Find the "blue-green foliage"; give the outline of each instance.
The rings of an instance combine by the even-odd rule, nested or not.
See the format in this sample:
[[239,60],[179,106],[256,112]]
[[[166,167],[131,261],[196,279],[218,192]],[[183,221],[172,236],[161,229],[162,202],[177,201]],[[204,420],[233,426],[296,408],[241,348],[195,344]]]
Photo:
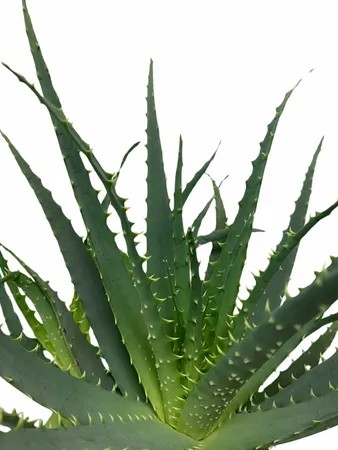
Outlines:
[[[184,153],[183,140],[180,136],[172,210],[167,186],[154,95],[153,62],[150,63],[147,93],[147,253],[139,254],[124,198],[117,193],[119,175],[126,159],[139,144],[134,144],[126,153],[117,172],[113,174],[105,172],[92,150],[67,119],[55,90],[24,0],[22,0],[25,26],[42,94],[23,76],[4,64],[37,98],[48,110],[87,234],[83,239],[75,232],[69,219],[5,133],[1,134],[42,208],[57,242],[74,286],[74,296],[69,308],[37,273],[2,243],[0,255],[0,305],[9,333],[0,330],[0,377],[51,411],[49,422],[35,424],[15,411],[9,413],[0,408],[0,423],[10,429],[8,433],[0,432],[0,446],[2,450],[55,449],[142,449],[167,450],[202,449],[253,450],[305,437],[338,424],[338,385],[337,352],[325,362],[322,357],[337,333],[337,315],[323,316],[338,297],[338,259],[332,257],[330,266],[316,276],[315,281],[294,297],[289,297],[286,290],[301,239],[319,222],[337,208],[338,201],[306,221],[315,167],[322,145],[321,139],[310,165],[288,226],[264,270],[255,277],[255,285],[237,313],[239,287],[249,242],[254,229],[253,224],[263,178],[279,122],[294,89],[289,91],[279,106],[262,142],[235,219],[229,224],[218,184],[212,179],[213,196],[190,225],[183,222],[183,209],[191,193],[216,156],[217,149],[186,185],[182,185]],[[323,334],[296,360],[262,391],[261,386],[303,340],[329,324]],[[110,206],[117,212],[128,252],[122,251],[115,242],[116,234],[106,225]],[[100,202],[81,158],[81,153],[87,158],[106,192],[104,200]],[[216,228],[208,234],[200,235],[199,228],[213,201],[215,205]],[[203,277],[199,266],[198,248],[206,244],[212,244],[206,272]],[[13,304],[20,309],[35,337],[27,337]],[[4,254],[10,254],[22,267],[22,271],[11,271]],[[95,334],[97,346],[93,345],[90,330]],[[35,308],[28,307],[27,298]]]

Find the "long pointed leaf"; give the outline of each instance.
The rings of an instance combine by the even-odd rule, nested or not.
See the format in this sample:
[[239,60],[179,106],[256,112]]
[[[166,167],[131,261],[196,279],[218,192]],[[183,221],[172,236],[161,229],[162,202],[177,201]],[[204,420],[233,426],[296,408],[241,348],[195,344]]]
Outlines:
[[111,416],[120,421],[118,416],[127,421],[143,416],[150,419],[155,417],[152,409],[149,404],[130,400],[113,392],[109,392],[84,381],[77,379],[66,372],[62,372],[51,364],[45,363],[24,349],[9,337],[0,332],[0,376],[4,378],[23,393],[28,394],[41,405],[58,412],[63,416],[84,425],[91,423],[101,424],[102,420],[111,421]]
[[[147,337],[147,333],[144,321],[141,318],[139,299],[121,253],[116,244],[113,233],[109,229],[106,222],[106,217],[97,198],[95,190],[91,186],[88,173],[84,166],[80,157],[77,142],[79,135],[71,128],[71,134],[69,124],[61,109],[54,106],[47,100],[21,75],[10,69],[8,65],[4,64],[19,80],[28,86],[45,106],[49,108],[57,134],[62,137],[62,141],[58,140],[68,169],[75,195],[81,210],[82,216],[89,231],[88,236],[95,255],[96,264],[101,274],[103,282],[119,328],[147,395],[151,400],[160,417],[163,417],[162,400],[154,359]],[[36,41],[31,42],[39,56],[41,53],[40,48],[36,48]],[[125,310],[129,310],[126,316]]]
[[[222,231],[229,231],[227,223],[227,217],[225,209],[222,198],[221,199],[220,191],[215,182],[211,177],[211,180],[213,185],[215,204],[216,225],[215,230]],[[213,263],[219,259],[221,252],[221,248],[218,242],[224,243],[226,239],[228,232],[224,237],[220,237],[212,241],[212,247],[209,258],[204,280],[206,281],[210,279],[212,275],[213,271]]]
[[61,370],[70,370],[70,373],[74,376],[80,378],[81,372],[79,368],[77,367],[75,358],[68,341],[67,341],[60,318],[57,313],[48,297],[44,293],[36,283],[24,274],[18,271],[7,276],[12,276],[19,288],[20,288],[24,291],[26,296],[31,300],[40,316],[44,326],[48,334],[49,339],[55,350],[55,359]]
[[[33,279],[36,287],[32,293],[36,292],[37,298],[41,292],[45,300],[42,299],[41,310],[37,308],[42,318],[42,312],[48,320],[53,320],[56,322],[57,330],[49,332],[51,339],[57,336],[66,343],[69,352],[73,359],[73,364],[82,369],[86,374],[86,380],[96,384],[99,382],[106,389],[111,390],[113,387],[113,380],[106,372],[93,346],[89,343],[81,332],[74,320],[71,313],[67,308],[63,301],[61,301],[56,292],[31,268],[8,248],[2,245],[22,266],[29,274]],[[30,290],[32,289],[32,285],[27,277],[21,274],[19,278],[20,286],[25,289],[24,285],[28,284]],[[45,320],[43,320],[44,325],[47,327]],[[32,302],[36,301],[31,297]],[[47,311],[44,310],[47,306]]]
[[[44,356],[42,347],[38,340],[34,338],[30,338],[25,335],[23,331],[22,325],[19,318],[14,310],[13,306],[12,301],[7,292],[3,283],[0,283],[0,305],[10,334],[12,338],[18,340],[20,343],[26,350],[35,352],[37,356],[46,361],[48,361],[46,357]],[[4,267],[7,267],[7,263],[0,251],[0,268],[3,276],[7,275],[8,271],[5,273]]]
[[333,391],[323,397],[318,398],[314,398],[308,401],[297,404],[289,404],[289,406],[282,408],[276,408],[268,412],[243,413],[234,415],[225,425],[206,439],[203,445],[203,449],[208,450],[223,450],[226,442],[226,450],[252,450],[256,448],[265,448],[282,443],[289,437],[295,437],[304,430],[308,430],[316,427],[322,421],[337,420],[338,408],[338,391]]
[[[256,279],[256,284],[252,290],[249,297],[245,302],[243,307],[239,314],[235,318],[232,333],[235,339],[237,339],[242,336],[248,319],[250,319],[254,309],[262,295],[264,295],[265,289],[268,284],[278,272],[280,269],[282,264],[297,246],[301,240],[318,222],[326,217],[338,207],[338,200],[328,208],[320,213],[316,213],[297,233],[291,231],[287,231],[282,239],[283,244],[278,246],[278,250],[273,252],[267,267]],[[267,312],[265,316],[267,317],[270,310],[268,301],[266,308]],[[247,325],[247,329],[251,326]]]
[[100,425],[83,426],[68,428],[61,428],[54,430],[36,429],[38,430],[11,432],[0,437],[1,450],[34,450],[38,449],[49,450],[61,449],[82,450],[86,449],[95,450],[122,449],[143,450],[147,449],[166,450],[183,450],[197,448],[198,443],[192,439],[188,437],[176,432],[168,426],[158,421],[133,421],[123,422],[119,421],[109,423]]
[[297,440],[328,430],[338,425],[338,414],[326,420],[314,420],[313,425],[309,427],[303,431],[297,432],[292,435],[286,438],[279,440],[278,444],[282,444],[296,441]]
[[[115,174],[113,174],[115,182],[117,182],[120,175],[121,170],[128,157],[133,150],[140,144],[140,142],[136,142],[136,143],[132,145],[124,155],[121,162],[120,167],[117,173]],[[102,209],[107,213],[110,203],[108,194],[106,194],[101,204]]]
[[181,371],[183,375],[183,379],[182,381],[186,392],[189,392],[200,377],[200,373],[199,369],[202,357],[201,351],[202,345],[203,307],[201,295],[202,295],[202,283],[199,274],[199,265],[196,253],[196,244],[194,240],[193,234],[191,229],[188,229],[187,238],[188,236],[189,251],[189,255],[191,270],[191,286],[190,305],[188,313],[185,337],[183,348],[183,358],[181,364]]
[[174,204],[173,215],[173,231],[174,253],[174,267],[175,283],[176,299],[178,307],[181,312],[184,322],[186,322],[189,313],[190,293],[190,276],[188,260],[188,248],[187,239],[184,232],[183,215],[182,177],[183,155],[182,156],[183,144],[181,136],[180,136],[178,157],[175,180]]
[[[179,429],[183,432],[193,429],[195,438],[203,437],[203,432],[208,431],[208,427],[215,421],[224,421],[226,417],[247,401],[249,397],[255,390],[250,384],[250,378],[256,375],[257,389],[270,374],[265,374],[261,380],[258,370],[289,340],[304,326],[314,320],[317,316],[322,314],[335,302],[338,295],[338,259],[333,259],[329,268],[318,275],[313,283],[299,293],[296,297],[287,299],[282,306],[271,314],[268,319],[250,333],[246,339],[232,346],[228,352],[200,381],[185,403],[179,425]],[[214,407],[212,411],[206,411],[204,407],[209,405],[211,395],[213,399]],[[231,412],[227,407],[236,395],[239,405],[232,405]],[[223,396],[213,396],[219,389],[223,392]],[[272,371],[279,366],[271,367]],[[191,411],[197,413],[190,416]],[[251,388],[249,393],[245,392]],[[198,424],[194,421],[198,420]]]
[[[147,196],[146,200],[147,204],[147,253],[150,258],[147,263],[147,274],[159,280],[153,284],[152,289],[160,299],[168,299],[171,290],[169,281],[166,274],[167,270],[165,265],[167,264],[171,273],[174,271],[174,251],[172,239],[173,231],[173,225],[166,183],[166,178],[163,163],[163,158],[155,105],[154,94],[153,67],[153,62],[151,59],[149,70],[147,93],[147,145]],[[173,319],[174,315],[173,303],[166,301],[161,304],[161,314],[167,319]],[[169,331],[173,330],[169,325]]]
[[[164,326],[157,307],[157,301],[151,291],[150,279],[146,275],[142,267],[143,260],[137,252],[134,240],[135,233],[132,232],[132,224],[129,220],[126,213],[125,200],[116,194],[115,182],[109,179],[87,144],[78,136],[70,125],[69,129],[80,150],[87,156],[95,171],[104,185],[109,196],[110,202],[116,211],[119,217],[127,246],[129,258],[132,264],[132,269],[139,298],[141,305],[141,312],[147,327],[148,337],[155,361],[163,397],[163,403],[168,422],[173,423],[176,419],[179,409],[179,404],[181,400],[182,389],[179,380],[179,374],[177,364],[177,357],[172,351],[171,342],[166,335],[164,330]],[[170,382],[171,387],[170,392],[165,385]]]
[[[150,343],[150,347],[153,352],[153,359],[159,374],[159,379],[161,383],[164,405],[167,418],[170,422],[175,421],[179,410],[178,403],[181,403],[181,386],[179,382],[179,373],[177,367],[177,357],[172,353],[169,339],[166,337],[153,295],[151,294],[149,281],[142,269],[142,261],[136,250],[131,230],[131,225],[126,215],[124,200],[116,194],[114,180],[110,180],[107,173],[103,170],[93,153],[88,144],[83,141],[69,122],[66,129],[70,137],[76,144],[79,150],[85,154],[89,159],[94,169],[104,184],[110,197],[110,200],[119,216],[125,237],[129,254],[133,264],[133,270],[136,281],[136,286],[142,308],[140,312],[148,329],[148,340],[146,344]],[[64,123],[64,115],[37,92],[33,85],[29,84],[25,78],[18,74],[15,75],[28,86],[36,95],[39,99],[60,122]],[[118,256],[125,274],[125,267],[119,251],[116,245],[109,247],[114,250],[115,264]],[[118,284],[122,290],[131,285],[131,278],[127,276],[124,283]],[[119,298],[114,304],[114,311],[121,307]],[[102,249],[102,233],[99,240],[97,240],[97,247]],[[171,393],[164,384],[169,379],[171,383]],[[103,276],[104,269],[108,275],[107,269],[108,267],[104,265],[101,270]],[[124,330],[124,334],[130,330],[130,314],[128,320],[129,330]],[[110,275],[109,282],[113,279],[110,271]],[[94,227],[94,223],[90,233],[92,234]],[[116,285],[114,293],[116,298]],[[132,294],[136,295],[134,288]],[[117,321],[122,321],[117,316]],[[102,255],[106,258],[106,253]]]
[[217,148],[210,158],[196,173],[193,177],[187,184],[185,188],[182,193],[182,197],[183,205],[184,205],[193,189],[201,178],[206,172],[211,163],[214,159],[221,143],[220,141]]
[[[217,229],[210,233],[206,235],[201,235],[197,236],[197,246],[206,245],[204,244],[211,243],[223,243],[226,239],[229,233],[229,227],[228,227],[221,229]],[[263,230],[253,228],[251,232],[263,232]]]
[[252,226],[261,186],[262,180],[276,130],[281,116],[292,93],[298,84],[286,94],[282,103],[277,107],[275,117],[269,125],[266,135],[260,146],[260,151],[257,157],[253,163],[252,173],[246,183],[246,189],[243,197],[239,204],[239,211],[233,223],[230,227],[229,235],[222,249],[220,256],[214,268],[213,274],[211,279],[206,281],[206,295],[214,300],[210,303],[208,307],[218,311],[217,316],[213,315],[214,320],[206,322],[207,328],[204,335],[206,343],[210,343],[210,354],[218,354],[217,345],[222,349],[226,343],[223,339],[228,329],[226,322],[228,315],[233,314],[236,303],[241,275],[246,257],[247,249],[252,230]]
[[329,327],[316,341],[312,343],[310,347],[285,370],[281,372],[277,378],[261,392],[257,393],[252,399],[253,405],[261,404],[267,397],[271,397],[279,392],[281,389],[286,387],[291,384],[294,380],[299,378],[306,373],[307,370],[315,368],[320,362],[322,356],[332,343],[338,330],[338,323],[336,322]]
[[[195,237],[196,237],[199,231],[201,224],[207,213],[214,199],[214,195],[206,204],[202,210],[200,212],[193,222],[193,223],[190,228],[191,228],[193,232]],[[228,176],[227,176],[217,185],[219,189],[224,181],[224,180],[228,178]]]
[[[16,340],[20,341],[21,345],[29,351],[36,351],[36,354],[43,360],[47,361],[43,353],[43,348],[51,354],[54,359],[56,355],[54,348],[48,336],[48,334],[44,326],[36,319],[34,311],[28,307],[25,296],[19,291],[18,287],[9,274],[10,274],[7,263],[1,251],[0,252],[0,266],[3,277],[0,281],[1,287],[5,281],[16,303],[27,322],[30,327],[34,332],[36,339],[37,340],[28,338],[22,333],[16,336],[19,329],[16,320],[15,327],[11,333],[11,323],[9,329],[11,336]],[[7,303],[11,299],[5,299]],[[4,291],[7,296],[6,291]]]
[[85,307],[86,312],[103,354],[121,390],[129,394],[142,397],[142,390],[135,370],[130,363],[130,358],[126,349],[122,342],[122,337],[115,323],[115,318],[107,299],[99,273],[94,262],[81,239],[74,230],[69,220],[63,213],[62,209],[54,200],[50,192],[43,186],[41,181],[33,172],[6,135],[2,134],[8,145],[20,168],[36,195],[57,240],[66,265],[69,271],[73,283]]
[[292,402],[298,403],[306,401],[311,399],[311,397],[322,397],[338,386],[338,371],[336,370],[338,361],[338,356],[336,351],[330,358],[306,372],[298,379],[293,381],[291,384],[281,389],[274,395],[268,398],[257,406],[253,406],[252,411],[260,410],[263,411],[267,411],[277,406],[278,408],[286,406],[290,403],[290,398],[292,398]]
[[23,331],[21,323],[17,315],[14,310],[11,300],[6,291],[4,284],[0,284],[0,305],[8,328],[11,335],[14,339],[19,337]]
[[[255,323],[256,326],[261,322],[268,313],[266,310],[267,300],[269,303],[269,308],[272,310],[279,306],[289,280],[298,251],[298,247],[296,247],[283,263],[280,268],[280,269],[268,285],[263,296],[259,300],[252,313],[252,317],[248,320],[250,324]],[[312,184],[317,160],[322,147],[323,139],[322,137],[307,172],[300,195],[296,202],[294,211],[290,218],[290,222],[287,231],[298,232],[305,224],[305,220],[308,208],[309,201],[312,189]],[[285,232],[281,241],[277,247],[276,251],[280,251],[287,240],[287,235]]]
[[83,303],[79,296],[77,292],[75,291],[73,296],[72,301],[69,307],[69,309],[72,313],[74,320],[77,324],[81,332],[85,335],[89,343],[90,341],[90,337],[89,332],[90,328],[90,324],[87,318],[86,313],[83,306]]

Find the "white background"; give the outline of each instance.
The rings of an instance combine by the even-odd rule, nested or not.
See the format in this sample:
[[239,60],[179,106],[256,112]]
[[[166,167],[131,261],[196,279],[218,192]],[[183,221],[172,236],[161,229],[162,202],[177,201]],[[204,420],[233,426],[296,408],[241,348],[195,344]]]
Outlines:
[[[285,93],[302,77],[302,82],[291,98],[282,117],[268,165],[254,225],[267,231],[263,234],[256,234],[251,244],[243,282],[246,287],[252,285],[251,271],[264,268],[269,251],[277,244],[292,212],[308,165],[321,137],[325,135],[323,149],[318,162],[309,213],[323,210],[336,200],[338,194],[337,167],[338,134],[337,129],[337,37],[335,1],[284,1],[155,1],[61,0],[55,1],[31,0],[28,4],[37,34],[67,116],[93,148],[97,156],[108,171],[116,170],[125,151],[137,140],[145,141],[145,99],[149,58],[154,60],[156,100],[169,187],[171,194],[180,132],[184,141],[184,176],[186,182],[223,140],[217,158],[208,173],[218,180],[229,174],[221,189],[230,221],[234,218],[251,166],[275,109],[281,102]],[[0,144],[0,190],[1,206],[0,239],[45,278],[67,303],[71,299],[72,287],[56,242],[37,202],[3,140]],[[0,67],[0,127],[10,138],[53,194],[80,234],[84,237],[84,230],[56,142],[47,112],[30,91],[5,69]],[[290,285],[291,295],[314,279],[314,270],[320,270],[329,260],[329,255],[338,255],[338,213],[334,212],[303,240]],[[20,0],[0,0],[0,59],[36,83],[35,71],[26,38]],[[124,196],[130,198],[131,216],[144,231],[145,203],[145,150],[143,144],[128,159],[119,187]],[[10,410],[13,406],[34,418],[47,417],[47,411],[23,397],[7,384],[0,382],[0,405]],[[331,430],[305,440],[285,445],[284,449],[336,448],[337,430]],[[209,178],[205,177],[188,203],[185,218],[188,226],[212,193]],[[211,214],[200,231],[210,232],[215,225]],[[112,219],[113,230],[118,230],[117,222]],[[247,296],[244,287],[240,294]]]

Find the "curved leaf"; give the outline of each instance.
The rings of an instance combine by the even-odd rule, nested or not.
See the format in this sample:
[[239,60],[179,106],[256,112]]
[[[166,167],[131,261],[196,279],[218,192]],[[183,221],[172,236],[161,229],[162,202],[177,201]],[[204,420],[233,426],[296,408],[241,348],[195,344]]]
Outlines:
[[7,336],[0,332],[0,376],[10,382],[12,386],[18,389],[46,408],[59,412],[62,416],[81,424],[100,423],[104,420],[111,421],[111,416],[118,420],[120,415],[126,421],[131,420],[129,416],[136,418],[143,415],[148,419],[156,417],[150,405],[136,401],[132,401],[113,392],[109,392],[82,380],[77,379],[67,372],[62,372],[50,363],[45,363],[32,354],[23,349],[20,345]]
[[[51,288],[48,283],[42,280],[40,276],[5,246],[3,246],[22,266],[34,280],[34,284],[26,275],[21,274],[17,280],[18,284],[22,288],[32,301],[36,307],[41,317],[56,351],[57,357],[62,361],[67,352],[72,360],[66,360],[64,370],[70,365],[76,366],[71,369],[72,374],[80,374],[79,370],[85,373],[86,379],[94,384],[100,383],[104,389],[112,390],[114,384],[111,376],[106,371],[94,348],[87,340],[80,330],[73,318],[72,314],[67,308],[65,304]],[[65,348],[56,349],[63,343],[65,344]]]
[[[146,394],[151,400],[159,416],[163,417],[162,393],[161,393],[155,365],[154,356],[147,337],[146,323],[143,319],[138,295],[125,263],[123,256],[114,239],[114,235],[107,226],[106,218],[102,211],[95,192],[91,187],[87,170],[79,162],[79,147],[87,156],[92,154],[78,134],[68,122],[63,113],[62,109],[57,108],[47,100],[21,75],[17,73],[4,64],[18,79],[29,87],[39,99],[41,103],[45,105],[56,120],[54,127],[58,130],[62,129],[63,136],[67,137],[67,145],[61,147],[64,152],[65,160],[70,160],[76,169],[76,177],[77,181],[73,183],[74,191],[88,230],[88,238],[94,253],[97,266],[100,272],[105,289],[123,339],[143,385]],[[80,190],[76,191],[77,186],[81,186]],[[144,391],[139,387],[142,396]],[[127,308],[128,315],[124,314]]]
[[275,117],[269,125],[264,139],[260,145],[260,152],[252,164],[253,168],[250,176],[246,183],[245,193],[239,204],[239,210],[233,223],[230,227],[229,235],[222,249],[220,256],[214,267],[212,277],[206,281],[206,295],[214,300],[208,304],[209,309],[217,310],[217,316],[211,314],[213,320],[206,322],[205,341],[210,344],[209,354],[219,354],[218,347],[222,350],[226,347],[227,342],[226,338],[228,327],[226,321],[229,315],[234,313],[241,275],[246,257],[247,249],[252,230],[253,222],[266,165],[280,118],[291,95],[298,84],[286,94],[282,103],[277,107]]
[[[198,439],[203,437],[210,429],[210,423],[221,423],[250,397],[276,368],[280,365],[281,361],[274,367],[270,367],[270,372],[260,376],[259,369],[277,353],[280,348],[304,327],[323,314],[336,300],[338,296],[338,261],[336,257],[328,269],[317,275],[315,281],[293,298],[288,298],[280,308],[271,313],[268,319],[255,329],[242,341],[232,346],[226,355],[224,355],[217,365],[211,368],[208,373],[203,376],[184,404],[178,428],[183,432],[188,432]],[[250,378],[255,376],[255,386],[251,386]],[[210,410],[210,397],[212,397],[214,407]],[[237,401],[235,405],[232,401],[236,395]]]
[[[27,9],[26,0],[22,1],[26,31],[40,84],[45,97],[65,119],[64,123],[60,123],[52,113],[51,117],[76,200],[79,206],[86,228],[91,231],[88,236],[95,255],[95,261],[99,270],[108,297],[109,305],[114,298],[114,306],[121,304],[120,299],[125,298],[124,310],[112,308],[124,343],[126,344],[139,376],[142,380],[146,392],[161,415],[162,401],[155,368],[149,370],[149,365],[144,362],[153,360],[148,344],[144,325],[140,319],[139,311],[135,311],[135,305],[138,309],[138,300],[137,295],[121,254],[114,240],[115,236],[109,229],[106,222],[106,214],[102,209],[96,193],[90,182],[89,175],[82,161],[76,144],[67,131],[68,124],[61,108],[61,103],[55,90],[37,38]],[[129,376],[126,380],[131,381],[128,386],[128,392],[135,397],[143,397],[143,388],[137,383],[135,372],[131,366],[125,365],[127,371],[129,367]],[[129,314],[127,322],[125,312],[125,308],[135,314]],[[25,78],[16,73],[16,75],[20,81],[25,82]],[[41,95],[33,88],[35,93],[41,101]],[[120,382],[123,389],[123,382],[121,378]]]
[[322,356],[332,343],[338,330],[338,322],[331,325],[317,340],[313,342],[307,350],[289,366],[286,370],[282,371],[274,381],[265,388],[263,392],[260,392],[253,396],[252,402],[254,405],[261,404],[267,397],[271,397],[276,394],[282,389],[292,384],[295,379],[298,379],[307,372],[307,370],[315,368],[320,362]]
[[[268,313],[266,310],[267,301],[271,311],[280,305],[282,297],[284,296],[286,287],[290,277],[299,247],[296,247],[286,259],[282,263],[279,270],[267,286],[264,293],[256,304],[252,313],[252,317],[248,319],[248,323],[257,325],[265,318]],[[288,237],[287,231],[299,232],[305,224],[305,220],[308,208],[309,201],[312,190],[312,184],[317,160],[321,150],[324,137],[322,138],[315,152],[305,177],[300,195],[295,204],[295,209],[290,218],[290,222],[287,230],[283,234],[282,240],[277,247],[276,252],[280,251],[287,243]]]
[[275,408],[268,412],[242,413],[233,415],[225,424],[206,439],[203,444],[203,450],[222,450],[225,448],[228,450],[250,450],[264,448],[279,444],[287,440],[291,437],[295,437],[303,431],[307,430],[314,429],[319,425],[321,421],[326,422],[332,420],[337,421],[338,409],[338,391],[333,391],[323,397],[318,398],[314,398],[305,402],[294,404],[281,408]]
[[126,422],[117,420],[119,421],[104,423],[100,425],[82,426],[49,430],[41,429],[26,431],[11,432],[0,436],[0,445],[2,450],[34,450],[38,449],[49,450],[69,449],[74,450],[82,450],[86,449],[95,450],[122,449],[143,450],[147,449],[160,450],[186,450],[196,448],[198,443],[190,438],[174,431],[172,428],[158,421],[130,421]]

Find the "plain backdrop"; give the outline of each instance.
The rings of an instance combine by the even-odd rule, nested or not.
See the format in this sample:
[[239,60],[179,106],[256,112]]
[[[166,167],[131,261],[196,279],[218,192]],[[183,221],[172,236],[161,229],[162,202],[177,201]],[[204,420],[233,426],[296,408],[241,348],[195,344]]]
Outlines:
[[[244,299],[253,281],[252,273],[266,266],[268,254],[279,241],[291,214],[308,166],[321,137],[325,135],[323,147],[317,166],[309,209],[310,214],[327,208],[338,196],[337,167],[338,132],[337,101],[337,50],[338,34],[334,1],[201,1],[29,0],[28,5],[41,46],[66,114],[86,141],[90,143],[103,166],[109,171],[117,170],[124,152],[137,140],[143,142],[127,161],[119,182],[119,192],[130,199],[130,217],[137,222],[137,230],[145,230],[145,163],[146,89],[149,60],[154,59],[155,92],[169,191],[172,195],[179,134],[184,138],[184,182],[188,181],[222,141],[218,154],[208,173],[218,181],[229,175],[221,189],[230,222],[234,219],[248,176],[267,127],[285,94],[302,77],[302,82],[292,96],[281,119],[267,167],[254,226],[266,231],[254,236],[250,245],[240,296]],[[67,303],[71,300],[72,286],[56,242],[39,205],[4,141],[0,139],[0,194],[1,204],[0,241],[9,247],[46,279]],[[0,127],[10,138],[53,194],[82,237],[85,233],[47,112],[30,91],[2,66],[0,72]],[[328,264],[330,255],[338,255],[338,213],[334,212],[304,238],[299,251],[289,290],[294,295],[314,279],[314,272]],[[19,0],[0,0],[0,58],[36,84],[37,80],[28,44]],[[8,384],[0,380],[0,406],[9,409],[16,408],[33,418],[48,418],[48,411],[19,394]],[[187,205],[184,218],[187,227],[212,194],[210,179],[204,176]],[[281,446],[285,450],[314,449],[321,445],[328,449],[336,448],[337,430],[333,429],[305,440]],[[211,211],[200,232],[211,232],[214,227],[214,218]],[[110,224],[115,231],[120,229],[113,215]],[[206,250],[199,255],[205,266]]]

